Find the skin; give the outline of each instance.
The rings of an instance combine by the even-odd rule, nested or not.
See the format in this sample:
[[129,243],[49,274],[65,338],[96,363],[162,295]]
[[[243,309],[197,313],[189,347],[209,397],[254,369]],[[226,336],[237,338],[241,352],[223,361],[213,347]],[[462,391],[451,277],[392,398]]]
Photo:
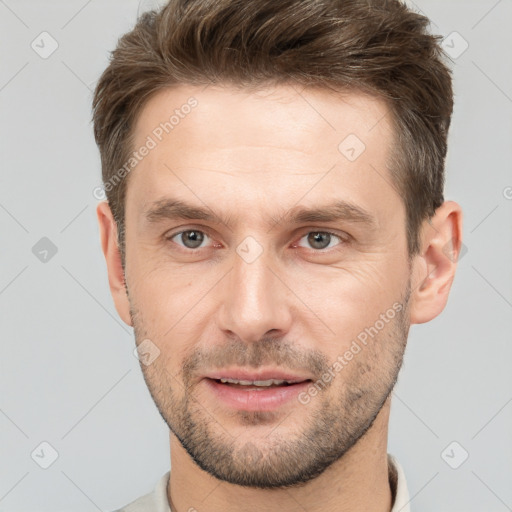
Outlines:
[[[150,365],[140,364],[148,387],[170,431],[171,475],[168,491],[175,512],[193,509],[214,512],[261,511],[292,512],[302,507],[310,512],[351,511],[390,512],[392,504],[386,453],[391,392],[399,372],[410,325],[431,321],[444,309],[457,265],[446,248],[451,242],[457,254],[461,244],[462,214],[459,204],[447,200],[421,229],[421,252],[408,262],[404,203],[392,185],[386,164],[393,138],[389,112],[382,101],[356,92],[335,95],[325,90],[284,85],[250,92],[220,86],[204,88],[181,86],[156,93],[145,106],[134,130],[136,149],[156,127],[193,95],[199,103],[129,174],[126,201],[126,266],[123,273],[117,239],[117,228],[107,202],[98,203],[97,212],[111,291],[120,317],[134,329],[137,344],[148,338],[161,353]],[[202,377],[214,368],[278,368],[299,371],[317,381],[358,336],[385,314],[387,321],[331,381],[306,404],[294,400],[271,412],[234,410],[215,400]],[[317,207],[341,198],[364,208],[375,220],[374,228],[350,220],[289,224],[283,215],[298,205]],[[213,221],[164,219],[150,224],[143,214],[154,201],[170,196],[211,210],[216,216]],[[350,134],[356,134],[367,148],[354,162],[346,158],[337,147]],[[258,242],[262,253],[249,264],[236,250],[248,235]],[[204,234],[197,245],[175,233],[187,230]],[[328,231],[338,235],[315,240],[312,235]],[[402,307],[391,319],[386,314],[395,303]]]

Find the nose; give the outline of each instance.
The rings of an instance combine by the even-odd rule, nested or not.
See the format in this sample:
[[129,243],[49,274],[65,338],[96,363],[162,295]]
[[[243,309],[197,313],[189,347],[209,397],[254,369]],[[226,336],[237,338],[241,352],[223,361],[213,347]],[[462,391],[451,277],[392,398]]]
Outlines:
[[288,302],[292,295],[284,283],[285,279],[279,275],[280,271],[274,269],[269,257],[264,253],[255,260],[249,263],[237,254],[234,255],[234,265],[223,283],[221,302],[218,320],[219,326],[227,336],[234,336],[248,343],[258,341],[266,335],[283,336],[289,332],[292,321],[292,315],[291,306]]

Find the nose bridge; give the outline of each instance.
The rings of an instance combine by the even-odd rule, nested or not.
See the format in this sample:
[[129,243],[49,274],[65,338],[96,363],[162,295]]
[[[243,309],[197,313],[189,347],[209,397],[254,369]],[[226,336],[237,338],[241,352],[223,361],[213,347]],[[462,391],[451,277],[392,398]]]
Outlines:
[[275,278],[269,268],[269,259],[268,255],[260,255],[255,260],[250,262],[237,254],[234,264],[232,275],[233,294],[236,302],[243,306],[243,310],[264,310],[266,305],[270,309],[273,293],[274,283],[272,282]]
[[233,255],[233,267],[225,283],[225,290],[220,319],[220,327],[224,330],[232,332],[245,341],[256,341],[271,330],[285,331],[289,329],[290,315],[286,301],[286,293],[280,280],[274,275],[271,251],[266,249],[249,236],[236,249],[236,254]]

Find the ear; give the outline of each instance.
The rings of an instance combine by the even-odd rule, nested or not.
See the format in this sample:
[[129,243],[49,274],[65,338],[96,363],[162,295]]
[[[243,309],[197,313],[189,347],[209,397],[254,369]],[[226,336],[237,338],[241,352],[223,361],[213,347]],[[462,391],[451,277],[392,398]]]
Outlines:
[[455,201],[446,201],[438,208],[430,221],[425,221],[422,227],[421,238],[421,249],[419,255],[415,256],[412,267],[412,284],[410,318],[411,324],[418,324],[430,321],[442,312],[447,302],[450,289],[453,281],[462,244],[462,209]]
[[121,262],[121,257],[118,245],[117,236],[117,226],[107,201],[102,201],[97,206],[96,210],[98,219],[102,250],[106,260],[108,275],[109,285],[116,309],[121,318],[127,325],[132,326],[130,311],[130,306],[125,285],[124,273]]

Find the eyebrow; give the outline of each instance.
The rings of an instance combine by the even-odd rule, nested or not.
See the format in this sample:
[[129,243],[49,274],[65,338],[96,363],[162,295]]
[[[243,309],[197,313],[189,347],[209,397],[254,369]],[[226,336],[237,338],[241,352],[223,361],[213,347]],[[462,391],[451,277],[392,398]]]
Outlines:
[[[363,225],[370,229],[378,228],[378,220],[369,212],[357,205],[345,200],[338,200],[323,206],[317,207],[306,207],[299,204],[277,218],[268,218],[267,222],[270,227],[278,223],[300,224],[304,223],[344,221]],[[205,206],[196,206],[175,198],[163,198],[150,204],[148,209],[144,211],[143,216],[148,224],[157,224],[166,220],[201,220],[214,223],[220,223],[230,227],[233,221],[233,216],[227,217],[217,214]]]

